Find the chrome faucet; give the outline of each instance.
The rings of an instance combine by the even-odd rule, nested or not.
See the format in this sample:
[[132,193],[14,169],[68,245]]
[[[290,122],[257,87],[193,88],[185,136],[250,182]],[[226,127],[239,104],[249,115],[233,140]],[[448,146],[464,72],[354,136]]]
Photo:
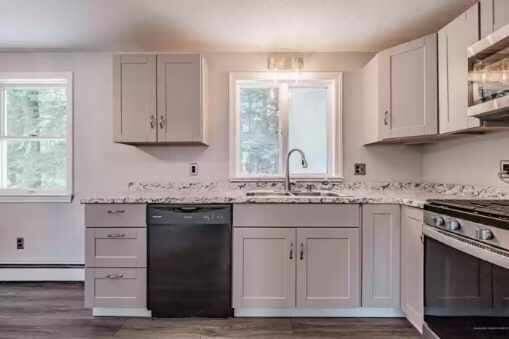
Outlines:
[[290,158],[293,153],[296,152],[300,153],[301,157],[301,163],[303,168],[308,168],[308,163],[306,159],[306,157],[303,151],[299,149],[295,148],[289,151],[287,155],[286,162],[286,173],[285,188],[285,192],[288,192],[287,193],[291,191],[290,174]]

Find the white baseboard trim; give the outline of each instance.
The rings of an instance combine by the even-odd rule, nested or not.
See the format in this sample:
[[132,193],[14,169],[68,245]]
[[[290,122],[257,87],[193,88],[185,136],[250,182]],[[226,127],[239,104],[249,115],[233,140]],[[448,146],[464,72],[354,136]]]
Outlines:
[[0,281],[84,281],[84,268],[0,268]]
[[94,307],[92,311],[93,316],[99,317],[103,316],[134,317],[151,317],[152,315],[151,311],[144,308],[102,308]]
[[282,308],[278,309],[270,308],[236,308],[234,311],[234,317],[376,317],[399,318],[404,316],[400,309],[386,308],[352,308],[330,309],[293,308]]

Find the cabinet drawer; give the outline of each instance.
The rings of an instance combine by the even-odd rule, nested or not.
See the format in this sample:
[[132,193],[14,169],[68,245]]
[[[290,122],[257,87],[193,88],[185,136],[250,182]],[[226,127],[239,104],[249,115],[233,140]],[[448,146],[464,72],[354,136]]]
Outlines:
[[85,248],[86,254],[86,267],[146,267],[147,240],[146,235],[146,228],[88,228],[86,231],[86,244]]
[[146,227],[146,204],[90,204],[85,206],[85,227]]
[[332,205],[294,204],[247,204],[243,205],[235,205],[233,211],[233,222],[235,227],[360,227],[360,207],[356,204]]
[[117,308],[130,307],[146,307],[146,269],[142,268],[134,269],[106,268],[87,269],[85,277],[85,307],[113,307]]

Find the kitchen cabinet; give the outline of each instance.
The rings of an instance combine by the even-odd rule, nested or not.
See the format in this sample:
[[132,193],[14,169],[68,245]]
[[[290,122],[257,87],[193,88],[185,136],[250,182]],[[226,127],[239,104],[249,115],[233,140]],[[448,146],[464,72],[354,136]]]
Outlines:
[[373,143],[388,139],[401,138],[408,138],[436,134],[438,130],[437,121],[438,112],[437,101],[437,34],[432,34],[381,52],[374,57],[365,67],[363,71],[364,103],[364,117],[366,128],[366,143]]
[[238,228],[234,230],[233,247],[233,307],[267,307],[282,308],[295,306],[295,274],[296,246],[296,236],[295,229],[281,228]]
[[234,228],[233,259],[233,308],[255,307],[262,308],[325,308],[356,307],[360,306],[360,249],[359,230],[355,228]]
[[439,119],[440,133],[450,133],[471,128],[475,128],[480,126],[480,121],[476,118],[468,117],[468,65],[467,48],[474,43],[479,40],[479,4],[477,3],[439,31],[438,36],[439,82]]
[[401,213],[401,307],[408,320],[422,333],[422,328],[424,320],[424,288],[423,284],[424,276],[424,251],[422,239],[423,211],[419,209],[403,206]]
[[94,315],[137,316],[150,316],[147,306],[146,298],[147,252],[146,204],[85,204],[85,211],[85,306],[93,309]]
[[207,71],[205,59],[201,55],[195,54],[120,54],[113,57],[113,69],[114,133],[114,142],[133,144],[199,144],[206,145],[206,99]]
[[394,205],[372,204],[374,205],[363,205],[362,245],[363,251],[362,270],[363,282],[362,305],[365,307],[375,307],[396,308],[400,308],[400,270],[401,214],[399,205]]
[[297,233],[298,258],[297,263],[297,307],[319,308],[328,307],[340,308],[345,307],[360,307],[360,250],[359,229],[353,228],[298,228]]
[[159,122],[158,141],[169,143],[206,143],[205,115],[206,111],[206,69],[205,60],[202,56],[195,54],[169,54],[157,56],[157,76],[158,106],[157,110]]
[[509,1],[505,0],[480,0],[481,39],[497,30],[505,25],[509,24]]
[[156,116],[156,55],[144,55],[128,54],[126,55],[115,55],[113,59],[113,95],[114,105],[113,109],[114,113],[114,142],[148,143],[157,141]]

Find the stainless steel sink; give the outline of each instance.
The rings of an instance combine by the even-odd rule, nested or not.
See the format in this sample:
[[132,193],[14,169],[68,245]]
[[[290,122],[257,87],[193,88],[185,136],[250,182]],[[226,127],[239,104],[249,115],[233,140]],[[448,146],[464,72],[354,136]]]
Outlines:
[[339,193],[324,191],[299,191],[289,192],[267,191],[253,191],[245,193],[248,197],[286,197],[299,198],[299,197],[303,198],[324,197],[350,197],[348,196],[339,194]]

